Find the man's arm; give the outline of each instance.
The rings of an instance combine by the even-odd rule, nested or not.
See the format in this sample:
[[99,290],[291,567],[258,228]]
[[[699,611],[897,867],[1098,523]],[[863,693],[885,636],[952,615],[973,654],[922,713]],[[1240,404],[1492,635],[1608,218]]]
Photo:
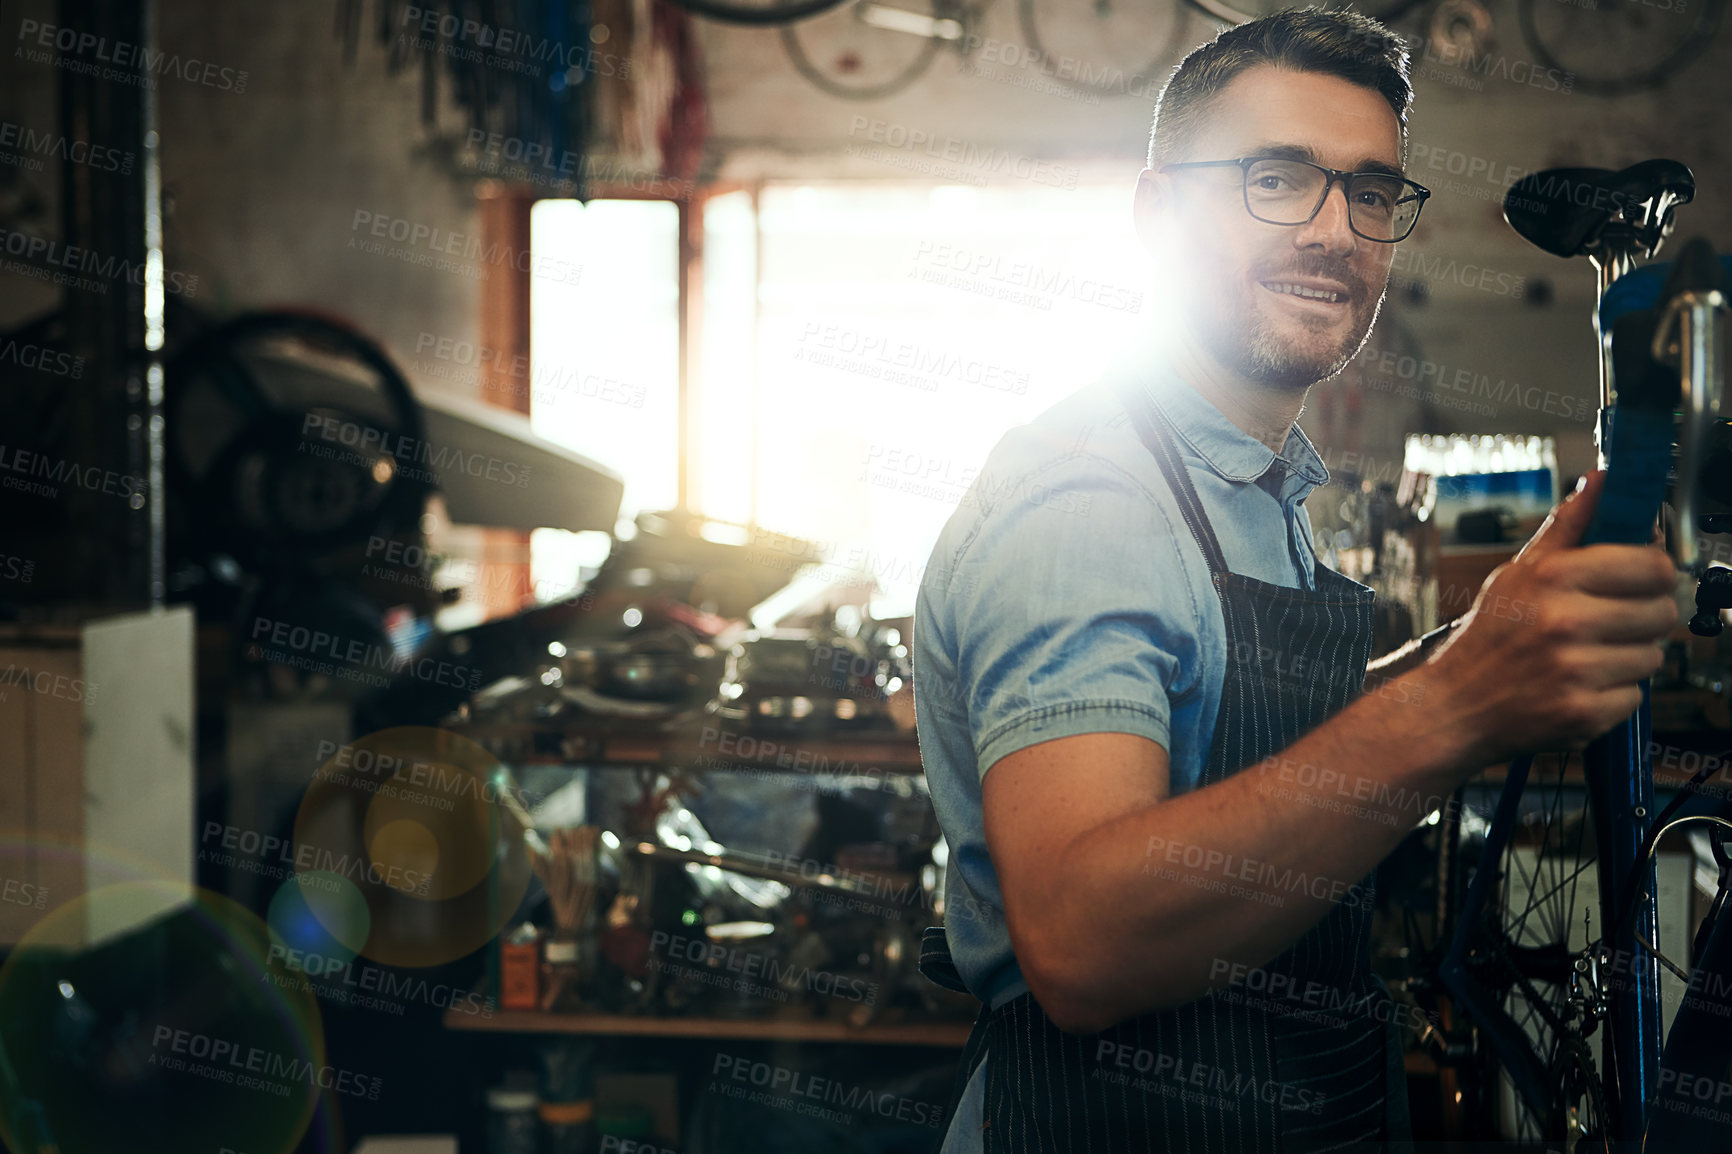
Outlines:
[[[1352,887],[1385,857],[1416,822],[1410,799],[1448,796],[1469,750],[1462,734],[1440,710],[1421,710],[1393,695],[1363,697],[1281,753],[1275,768],[1251,767],[1215,785],[1167,797],[1167,750],[1146,738],[1106,732],[1056,740],[1004,757],[990,772],[983,786],[986,832],[1004,897],[1009,934],[1029,988],[1060,1029],[1089,1034],[1142,1012],[1180,1005],[1203,994],[1219,974],[1268,962],[1322,918],[1334,897],[1357,900]],[[1280,773],[1281,766],[1316,766],[1344,774],[1348,794],[1366,793],[1358,814],[1307,803],[1300,794],[1318,794],[1314,774]],[[1087,775],[1087,788],[1054,788]],[[1309,790],[1289,784],[1302,776],[1313,783]],[[1387,824],[1368,818],[1372,812],[1388,812]]]
[[[1138,1014],[1191,1002],[1237,966],[1262,966],[1310,928],[1396,845],[1419,816],[1413,802],[1445,798],[1471,773],[1523,750],[1578,748],[1631,713],[1640,701],[1639,681],[1658,669],[1674,618],[1671,563],[1656,549],[1606,545],[1571,549],[1588,521],[1602,474],[1593,474],[1586,493],[1560,506],[1523,554],[1491,575],[1463,624],[1421,666],[1349,706],[1265,763],[1178,797],[1168,797],[1166,751],[1153,740],[1121,733],[1082,734],[1033,745],[998,759],[982,781],[986,836],[1001,888],[1012,945],[1032,993],[1061,1030],[1091,1033]],[[1480,611],[1496,595],[1539,606],[1532,624]],[[1283,776],[1283,767],[1316,767],[1332,776],[1326,786],[1307,772]],[[1358,813],[1339,806],[1343,785]]]
[[1422,636],[1411,640],[1387,654],[1370,662],[1367,668],[1367,680],[1368,686],[1399,677],[1422,664],[1441,642],[1452,636],[1461,623],[1462,618],[1458,617]]

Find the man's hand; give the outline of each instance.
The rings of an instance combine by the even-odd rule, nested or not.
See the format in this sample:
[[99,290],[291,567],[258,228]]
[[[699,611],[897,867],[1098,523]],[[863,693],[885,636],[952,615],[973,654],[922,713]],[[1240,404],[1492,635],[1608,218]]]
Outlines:
[[1628,717],[1641,704],[1640,682],[1662,668],[1665,639],[1677,623],[1674,565],[1655,539],[1647,545],[1579,545],[1604,485],[1604,472],[1588,473],[1581,488],[1560,504],[1520,554],[1491,573],[1459,629],[1439,648],[1422,674],[1467,726],[1477,764],[1490,764],[1527,752],[1580,748]]

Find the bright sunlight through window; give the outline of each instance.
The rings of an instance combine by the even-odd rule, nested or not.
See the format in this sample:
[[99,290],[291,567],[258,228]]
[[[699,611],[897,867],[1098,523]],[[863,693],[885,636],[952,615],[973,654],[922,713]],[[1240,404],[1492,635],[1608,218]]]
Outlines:
[[[694,383],[691,475],[694,505],[704,514],[814,541],[812,581],[875,581],[884,594],[873,606],[880,618],[908,614],[937,534],[1003,434],[1097,378],[1155,319],[1146,258],[1131,229],[1129,181],[1066,189],[777,184],[711,198],[704,207],[701,356]],[[534,283],[532,355],[539,374],[549,360],[596,378],[598,388],[533,406],[535,431],[617,469],[626,479],[625,518],[676,500],[677,338],[677,212],[671,202],[550,200],[533,209],[535,253],[583,265],[581,284]]]
[[531,250],[539,260],[564,260],[582,268],[576,284],[533,276],[531,294],[531,361],[536,378],[572,383],[536,392],[532,402],[532,423],[535,433],[583,454],[621,474],[625,483],[621,520],[631,520],[639,510],[672,508],[677,494],[678,290],[678,206],[666,201],[598,200],[585,205],[573,200],[538,201],[531,215]]
[[1094,379],[1151,321],[1146,260],[1130,226],[1130,182],[1065,190],[860,185],[768,186],[760,194],[755,223],[749,193],[711,200],[706,215],[703,429],[696,430],[698,498],[706,512],[815,541],[819,580],[874,578],[886,595],[873,611],[884,618],[908,613],[936,537],[999,437]]

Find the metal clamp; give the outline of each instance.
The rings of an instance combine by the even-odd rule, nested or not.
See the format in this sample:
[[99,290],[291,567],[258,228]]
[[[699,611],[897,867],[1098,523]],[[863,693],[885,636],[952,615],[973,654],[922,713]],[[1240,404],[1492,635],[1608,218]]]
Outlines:
[[1697,503],[1696,484],[1708,435],[1720,412],[1724,373],[1720,359],[1722,346],[1720,321],[1730,302],[1720,290],[1683,292],[1668,301],[1654,333],[1650,354],[1657,363],[1679,366],[1683,419],[1674,489],[1674,505],[1678,529],[1672,536],[1671,554],[1678,568],[1691,576],[1699,576],[1702,564],[1697,542]]

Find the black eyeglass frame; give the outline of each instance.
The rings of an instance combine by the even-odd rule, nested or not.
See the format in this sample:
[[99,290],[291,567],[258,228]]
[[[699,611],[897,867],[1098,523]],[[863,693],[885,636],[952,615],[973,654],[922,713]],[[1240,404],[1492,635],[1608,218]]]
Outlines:
[[[1346,197],[1353,177],[1371,176],[1402,181],[1417,191],[1418,208],[1406,231],[1400,237],[1384,238],[1366,235],[1353,225],[1350,200],[1348,218],[1349,226],[1355,235],[1376,243],[1396,244],[1410,236],[1432,191],[1406,177],[1380,171],[1358,172],[1336,170],[1292,157],[1262,155],[1227,160],[1182,162],[1163,165],[1157,170],[1164,173],[1182,169],[1235,166],[1241,169],[1241,192],[1246,211],[1253,219],[1283,227],[1298,227],[1311,223],[1322,208],[1336,183],[1341,182]],[[1269,221],[1257,214],[1250,206],[1248,191],[1249,170],[1252,165],[1264,161],[1279,161],[1307,166],[1326,174],[1326,183],[1318,200],[1305,220],[1296,222]],[[1398,204],[1414,198],[1403,197]]]

